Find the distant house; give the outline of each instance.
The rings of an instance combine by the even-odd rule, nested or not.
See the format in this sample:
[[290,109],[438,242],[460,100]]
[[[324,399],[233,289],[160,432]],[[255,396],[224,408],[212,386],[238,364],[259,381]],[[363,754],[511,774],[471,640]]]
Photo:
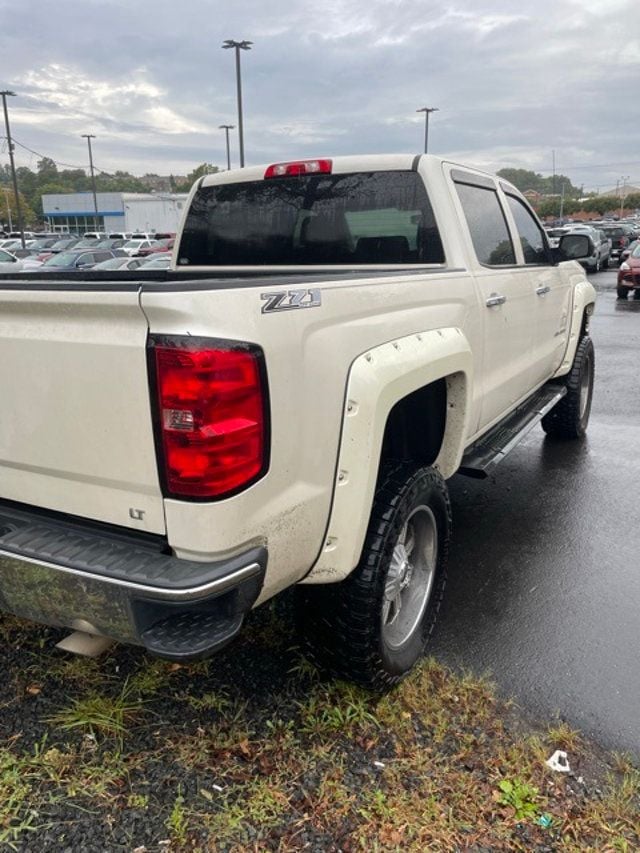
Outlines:
[[616,187],[599,191],[598,195],[605,196],[616,196],[620,198],[623,196],[627,196],[633,194],[640,194],[640,187],[626,183],[623,185],[619,183]]
[[534,204],[540,201],[542,197],[542,193],[532,189],[528,189],[523,192],[523,194],[530,202]]

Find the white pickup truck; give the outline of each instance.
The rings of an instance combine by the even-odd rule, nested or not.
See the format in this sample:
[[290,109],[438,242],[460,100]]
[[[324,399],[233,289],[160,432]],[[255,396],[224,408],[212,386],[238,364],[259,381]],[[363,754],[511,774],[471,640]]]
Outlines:
[[281,163],[206,176],[193,187],[168,273],[0,276],[0,608],[30,619],[144,646],[154,655],[183,661],[209,655],[237,634],[249,609],[295,584],[300,626],[324,663],[334,671],[378,690],[394,684],[422,655],[442,597],[452,521],[446,481],[458,472],[483,477],[537,421],[555,439],[580,439],[589,421],[595,360],[588,326],[596,295],[576,260],[588,252],[588,237],[571,233],[553,251],[528,203],[512,185],[477,170],[426,155],[344,157]]

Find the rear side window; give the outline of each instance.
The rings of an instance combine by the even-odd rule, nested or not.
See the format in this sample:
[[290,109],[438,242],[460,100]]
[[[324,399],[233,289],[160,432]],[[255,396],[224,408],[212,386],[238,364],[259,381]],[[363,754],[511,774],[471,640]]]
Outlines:
[[517,198],[509,194],[506,196],[509,207],[514,218],[526,265],[549,265],[551,262],[548,254],[546,241],[541,227],[523,203]]
[[307,265],[438,264],[444,262],[444,252],[424,183],[415,171],[390,171],[333,175],[308,175],[200,188],[194,197],[184,228],[178,260],[180,265]]
[[493,266],[508,265],[516,265],[516,260],[514,249],[500,202],[496,190],[486,187],[456,182],[456,187],[470,232],[475,252],[480,263]]

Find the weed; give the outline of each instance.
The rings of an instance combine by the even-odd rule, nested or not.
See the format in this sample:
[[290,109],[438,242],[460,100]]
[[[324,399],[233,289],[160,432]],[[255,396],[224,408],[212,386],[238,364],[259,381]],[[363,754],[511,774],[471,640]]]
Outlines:
[[289,668],[288,673],[295,676],[300,679],[315,682],[320,681],[320,672],[316,666],[302,653],[298,647],[292,647],[289,651],[294,652],[296,659],[295,663]]
[[371,710],[372,698],[370,694],[355,685],[343,682],[336,682],[327,688],[319,688],[304,702],[298,703],[301,713],[301,731],[307,734],[324,735],[338,733],[347,734],[353,732],[356,728],[378,726],[378,719]]
[[498,783],[498,787],[501,792],[499,802],[513,808],[516,820],[522,820],[535,818],[538,813],[538,806],[536,801],[539,793],[538,789],[516,777],[512,780],[508,779],[504,779]]
[[580,733],[572,728],[565,722],[561,721],[556,725],[549,727],[547,732],[549,740],[553,748],[559,748],[564,750],[576,752],[580,748],[582,740]]
[[170,814],[166,821],[165,825],[170,832],[173,840],[182,845],[186,839],[188,828],[188,820],[187,813],[185,809],[185,801],[180,787],[178,787],[178,791]]
[[197,711],[210,710],[223,714],[233,706],[232,702],[226,694],[222,692],[216,693],[210,692],[199,696],[194,696],[189,694],[184,697],[186,702]]
[[163,686],[168,684],[171,672],[170,666],[167,662],[160,660],[144,661],[144,663],[129,680],[130,692],[140,696],[146,696],[154,694]]
[[149,797],[150,796],[136,793],[130,793],[127,798],[127,806],[132,809],[146,809],[149,804]]
[[269,777],[258,777],[243,785],[234,786],[227,794],[224,801],[224,809],[209,817],[207,821],[211,833],[219,842],[231,838],[237,838],[238,831],[245,838],[248,834],[247,830],[251,828],[252,834],[263,833],[279,823],[288,806],[288,798]]
[[110,697],[96,694],[75,699],[71,707],[62,710],[50,717],[48,721],[58,725],[64,730],[85,729],[93,734],[97,732],[105,734],[123,736],[126,732],[127,724],[135,718],[142,711],[142,700],[131,698],[132,689],[129,683],[125,682],[119,695],[115,697]]

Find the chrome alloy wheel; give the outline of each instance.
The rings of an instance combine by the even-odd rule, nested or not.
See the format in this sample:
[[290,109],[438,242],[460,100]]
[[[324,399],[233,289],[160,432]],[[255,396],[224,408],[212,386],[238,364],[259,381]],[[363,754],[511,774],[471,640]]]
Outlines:
[[394,548],[386,579],[382,611],[382,629],[383,637],[388,646],[394,649],[401,647],[413,634],[421,621],[428,603],[435,576],[438,553],[438,537],[436,520],[431,509],[424,504],[414,509],[404,526]]

